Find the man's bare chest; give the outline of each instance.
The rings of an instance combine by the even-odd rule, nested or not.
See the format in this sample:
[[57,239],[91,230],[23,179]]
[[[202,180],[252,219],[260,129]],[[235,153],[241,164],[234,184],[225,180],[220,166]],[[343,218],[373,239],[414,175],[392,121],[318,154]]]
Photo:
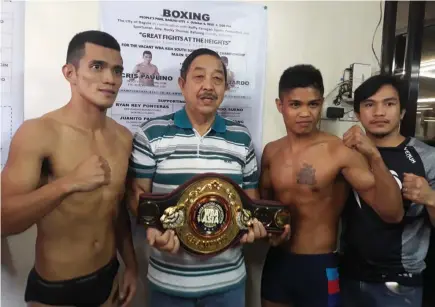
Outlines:
[[151,75],[155,73],[155,68],[152,66],[139,66],[139,69],[140,73],[144,74],[145,75]]
[[290,193],[295,196],[311,195],[314,193],[320,193],[326,189],[329,189],[335,182],[340,170],[335,162],[320,156],[315,158],[301,156],[287,158],[284,156],[280,159],[274,158],[270,165],[270,175],[272,186],[276,193]]
[[47,172],[51,177],[58,178],[70,175],[74,172],[79,165],[94,155],[102,157],[107,163],[110,169],[110,184],[106,187],[114,188],[124,184],[127,171],[130,152],[127,147],[117,138],[113,138],[112,141],[83,137],[78,137],[74,138],[63,138],[57,142],[50,155],[47,159]]

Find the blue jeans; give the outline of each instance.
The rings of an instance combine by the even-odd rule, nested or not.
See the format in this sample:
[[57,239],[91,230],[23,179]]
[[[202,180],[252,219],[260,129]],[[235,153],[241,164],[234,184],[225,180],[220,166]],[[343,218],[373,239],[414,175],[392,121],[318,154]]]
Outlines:
[[342,299],[345,307],[422,307],[422,297],[423,291],[422,287],[413,287],[400,285],[396,283],[370,283],[348,279],[342,277],[340,283]]
[[209,295],[196,298],[188,298],[173,296],[157,290],[153,287],[148,287],[148,303],[147,307],[245,307],[245,284],[243,284],[224,292]]

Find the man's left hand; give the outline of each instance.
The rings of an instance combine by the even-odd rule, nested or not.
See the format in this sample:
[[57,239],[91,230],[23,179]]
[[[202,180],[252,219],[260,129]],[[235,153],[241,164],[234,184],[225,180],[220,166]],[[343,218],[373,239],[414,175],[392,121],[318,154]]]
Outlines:
[[432,190],[427,181],[424,177],[416,176],[418,175],[408,173],[404,173],[404,176],[402,192],[404,197],[409,200],[417,204],[421,204],[430,206],[435,208],[435,201],[434,197],[435,191]]
[[362,154],[368,159],[370,159],[377,155],[380,155],[376,147],[370,139],[366,135],[363,131],[358,125],[353,125],[343,136],[343,141],[346,146],[350,148],[355,149]]
[[124,307],[128,307],[131,303],[135,295],[137,287],[137,270],[126,268],[124,272],[122,283],[120,288],[121,290],[119,294],[119,298],[121,305],[119,306]]
[[254,219],[251,226],[250,227],[249,226],[248,233],[244,234],[240,241],[242,243],[251,243],[258,239],[259,239],[263,238],[267,236],[267,232],[263,224],[256,219]]

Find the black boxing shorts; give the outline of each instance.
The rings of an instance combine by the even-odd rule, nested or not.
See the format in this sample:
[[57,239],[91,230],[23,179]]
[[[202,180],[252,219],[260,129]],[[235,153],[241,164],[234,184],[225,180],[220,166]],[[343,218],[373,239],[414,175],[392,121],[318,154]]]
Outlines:
[[106,265],[97,271],[88,275],[79,277],[73,279],[62,281],[46,281],[38,274],[34,268],[29,272],[25,294],[25,302],[42,303],[42,304],[60,306],[91,307],[98,307],[107,301],[112,291],[113,283],[118,272],[119,266],[119,261],[115,258]]
[[342,306],[339,287],[338,264],[336,253],[307,255],[303,254],[293,254],[281,247],[271,247],[266,258],[262,274],[261,293],[262,299],[276,303],[289,304],[300,307],[337,307]]

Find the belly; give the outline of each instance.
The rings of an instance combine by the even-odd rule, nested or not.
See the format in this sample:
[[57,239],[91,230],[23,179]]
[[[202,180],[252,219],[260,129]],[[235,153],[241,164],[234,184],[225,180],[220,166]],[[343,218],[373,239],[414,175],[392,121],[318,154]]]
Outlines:
[[36,262],[35,266],[38,272],[44,279],[51,280],[66,280],[90,274],[107,264],[116,254],[116,241],[114,229],[113,225],[106,225],[96,222],[94,226],[71,224],[69,230],[52,228],[55,234],[40,233],[39,229],[36,244]]
[[115,255],[116,250],[115,235],[116,220],[118,213],[118,197],[103,198],[93,197],[79,201],[76,194],[75,198],[67,199],[48,215],[38,223],[38,230],[36,248],[36,268],[41,275],[49,280],[64,280],[89,274],[108,263]]
[[279,198],[281,202],[288,204],[291,212],[291,237],[288,246],[291,252],[303,254],[317,254],[330,253],[336,249],[336,245],[338,233],[338,224],[340,215],[344,205],[344,195],[331,195],[334,193],[314,193],[297,193],[286,195],[282,195]]
[[336,248],[338,233],[338,228],[340,211],[332,206],[325,206],[325,208],[318,208],[318,210],[302,210],[292,209],[291,236],[288,246],[291,252],[303,254],[321,254],[333,252]]

